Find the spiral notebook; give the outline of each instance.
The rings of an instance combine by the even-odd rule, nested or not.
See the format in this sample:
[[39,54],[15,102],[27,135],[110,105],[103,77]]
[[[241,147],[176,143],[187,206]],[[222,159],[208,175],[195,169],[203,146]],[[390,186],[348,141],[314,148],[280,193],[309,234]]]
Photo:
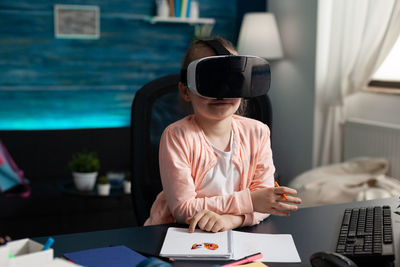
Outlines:
[[209,260],[227,260],[231,259],[236,260],[259,252],[263,253],[264,258],[260,261],[269,262],[301,262],[300,258],[291,234],[266,234],[241,232],[233,230],[215,233],[206,232],[196,229],[194,233],[189,233],[187,228],[182,228],[170,227],[167,232],[160,252],[160,256],[178,259]]

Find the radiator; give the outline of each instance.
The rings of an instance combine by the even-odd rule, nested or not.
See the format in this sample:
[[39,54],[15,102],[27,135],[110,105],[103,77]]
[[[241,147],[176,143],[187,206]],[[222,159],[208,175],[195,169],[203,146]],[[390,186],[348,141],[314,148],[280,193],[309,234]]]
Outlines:
[[375,157],[383,157],[389,160],[389,171],[387,175],[396,178],[400,180],[400,126],[394,124],[390,124],[364,120],[354,119],[350,119],[345,122],[344,131],[344,161],[354,157],[366,156]]

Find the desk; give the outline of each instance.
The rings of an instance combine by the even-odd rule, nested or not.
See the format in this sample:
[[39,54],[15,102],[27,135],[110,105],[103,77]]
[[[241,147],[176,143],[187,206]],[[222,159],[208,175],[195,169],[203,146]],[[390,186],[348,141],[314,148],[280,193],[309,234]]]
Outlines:
[[[309,258],[314,252],[321,251],[334,251],[336,246],[337,239],[344,209],[350,207],[363,207],[379,205],[387,205],[391,206],[393,212],[400,203],[399,198],[390,198],[370,201],[339,204],[301,209],[294,213],[289,217],[283,217],[271,216],[257,226],[242,228],[242,231],[257,233],[273,233],[292,234],[302,262],[298,264],[276,263],[268,263],[268,266],[310,266]],[[54,236],[55,242],[53,247],[55,251],[55,256],[61,257],[64,253],[86,249],[114,245],[124,245],[135,250],[151,254],[158,254],[162,245],[163,239],[168,227],[166,224],[160,226],[138,227],[134,227],[102,231],[63,235]],[[399,248],[400,226],[400,217],[392,213],[392,220],[394,232],[394,238],[396,254],[395,266],[400,267],[400,252]],[[211,266],[217,262],[201,262],[177,261],[172,266]],[[33,238],[39,242],[44,243],[48,237]]]

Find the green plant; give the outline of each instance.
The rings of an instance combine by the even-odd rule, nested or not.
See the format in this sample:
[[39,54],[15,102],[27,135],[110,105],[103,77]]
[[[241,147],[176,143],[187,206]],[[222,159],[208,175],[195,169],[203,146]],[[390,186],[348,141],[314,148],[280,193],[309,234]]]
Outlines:
[[80,152],[73,155],[72,158],[68,164],[70,170],[74,172],[84,172],[82,173],[96,172],[98,171],[100,167],[100,163],[96,153],[90,152]]
[[103,176],[100,176],[98,180],[98,184],[108,184],[109,182],[109,181],[106,176],[102,175]]

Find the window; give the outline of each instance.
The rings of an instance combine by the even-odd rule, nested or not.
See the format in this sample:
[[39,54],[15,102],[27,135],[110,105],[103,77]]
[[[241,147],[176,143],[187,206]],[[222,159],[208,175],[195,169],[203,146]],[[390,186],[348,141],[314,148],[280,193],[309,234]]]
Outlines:
[[375,74],[374,74],[367,90],[370,91],[385,93],[396,93],[400,94],[400,37],[399,37],[393,48],[385,60]]

